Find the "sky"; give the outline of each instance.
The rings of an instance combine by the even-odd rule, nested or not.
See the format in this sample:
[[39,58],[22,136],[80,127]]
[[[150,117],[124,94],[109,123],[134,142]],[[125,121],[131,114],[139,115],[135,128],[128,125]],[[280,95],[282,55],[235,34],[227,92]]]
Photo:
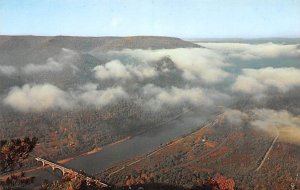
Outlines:
[[274,37],[300,37],[300,0],[186,0],[0,0],[0,35],[32,35],[53,36],[57,35],[80,36],[133,36],[138,35],[171,36],[185,38],[251,38]]

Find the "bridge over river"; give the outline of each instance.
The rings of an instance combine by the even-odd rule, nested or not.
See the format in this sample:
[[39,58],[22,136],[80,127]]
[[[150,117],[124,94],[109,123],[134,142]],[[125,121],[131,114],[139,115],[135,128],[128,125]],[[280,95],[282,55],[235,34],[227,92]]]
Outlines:
[[35,160],[39,162],[42,162],[43,166],[43,167],[48,166],[50,166],[53,170],[57,169],[61,171],[63,175],[69,174],[76,177],[80,178],[85,179],[85,180],[88,186],[89,185],[94,184],[102,188],[106,188],[109,187],[108,185],[104,183],[97,179],[95,179],[91,177],[85,175],[71,169],[65,167],[53,162],[47,160],[39,157],[36,157]]

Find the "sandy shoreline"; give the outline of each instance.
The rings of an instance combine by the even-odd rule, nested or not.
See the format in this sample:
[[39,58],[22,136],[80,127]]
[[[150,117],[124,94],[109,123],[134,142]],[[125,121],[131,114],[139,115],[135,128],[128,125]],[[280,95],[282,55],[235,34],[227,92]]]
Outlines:
[[[58,164],[65,164],[77,158],[82,157],[88,156],[94,154],[95,154],[103,150],[103,148],[110,147],[117,144],[124,142],[130,139],[132,137],[130,136],[129,136],[122,139],[112,143],[104,146],[102,147],[98,147],[92,150],[81,154],[77,156],[72,157],[57,161]],[[37,166],[25,170],[22,172],[28,173],[28,172],[32,172],[43,169],[50,167],[48,166],[44,166],[46,167],[41,166]],[[12,175],[12,174],[6,174],[8,175],[0,176],[0,180],[4,180],[8,177]],[[21,172],[20,170],[19,172],[12,173],[15,174],[20,174]]]

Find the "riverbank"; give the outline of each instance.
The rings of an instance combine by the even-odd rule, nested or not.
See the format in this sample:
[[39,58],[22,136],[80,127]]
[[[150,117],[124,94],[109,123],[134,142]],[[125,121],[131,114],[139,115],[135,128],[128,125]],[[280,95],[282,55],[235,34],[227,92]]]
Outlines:
[[[195,122],[194,117],[188,117],[180,119],[183,115],[190,112],[190,109],[189,109],[163,122],[157,124],[147,130],[142,130],[131,136],[128,136],[120,140],[99,148],[94,149],[79,155],[62,160],[60,160],[56,163],[62,164],[68,168],[71,168],[77,171],[82,170],[94,176],[101,171],[105,170],[113,165],[122,161],[131,159],[139,155],[143,155],[147,153],[150,153],[158,147],[173,140],[191,133],[199,128],[199,124],[202,125],[202,121],[207,121],[208,117],[199,118],[199,121]],[[29,169],[32,172],[28,172],[26,175],[37,176],[33,185],[28,186],[28,190],[32,189],[41,185],[44,179],[52,181],[60,179],[51,172],[42,167]],[[192,125],[185,126],[186,121]],[[209,117],[211,117],[210,113]]]
[[[201,127],[195,131],[185,135],[177,138],[168,142],[167,143],[162,145],[156,149],[150,152],[143,155],[139,155],[129,160],[127,160],[117,163],[109,168],[107,168],[104,172],[108,174],[108,178],[109,177],[121,171],[127,167],[128,167],[141,161],[165,149],[178,143],[179,143],[186,138],[190,137],[198,133],[202,133],[205,130],[210,127],[214,124],[215,120],[207,122],[203,127]],[[220,116],[224,113],[221,113],[216,116],[217,120],[219,115]],[[98,176],[99,174],[100,173],[95,174]]]
[[[102,147],[98,147],[93,149],[93,150],[83,153],[77,156],[70,157],[62,160],[56,161],[59,164],[65,164],[72,161],[73,160],[78,158],[87,156],[98,153],[99,152],[103,150],[103,148],[110,147],[120,143],[122,143],[132,138],[131,136],[128,136],[124,138],[109,144]],[[0,176],[0,181],[1,181],[5,180],[12,175],[17,175],[21,173],[21,172],[28,173],[43,169],[49,168],[49,166],[34,166],[36,167],[29,168],[23,171],[18,171],[11,174],[7,174],[2,176]]]
[[[100,152],[105,148],[107,147],[108,148],[117,144],[122,143],[132,138],[132,137],[141,135],[149,131],[149,128],[147,129],[141,130],[141,131],[136,133],[132,136],[128,136],[124,138],[110,144],[106,145],[102,147],[98,147],[90,151],[83,153],[79,155],[67,158],[62,160],[56,161],[59,164],[65,164],[70,162],[78,158],[83,157],[84,157],[99,153]],[[188,109],[182,112],[167,120],[157,124],[153,127],[150,128],[151,130],[156,129],[157,129],[162,126],[178,119],[187,113],[191,112],[192,109]],[[23,172],[27,173],[32,172],[43,169],[48,168],[48,166],[43,167],[41,166],[37,166],[24,170]],[[18,171],[11,174],[3,175],[5,176],[0,176],[0,180],[6,179],[8,177],[13,174],[18,174],[22,172],[23,171]]]

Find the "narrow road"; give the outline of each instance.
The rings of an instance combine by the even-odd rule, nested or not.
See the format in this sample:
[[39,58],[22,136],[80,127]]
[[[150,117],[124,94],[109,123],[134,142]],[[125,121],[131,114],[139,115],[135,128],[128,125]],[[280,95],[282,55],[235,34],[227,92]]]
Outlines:
[[276,143],[278,138],[279,138],[279,133],[277,129],[277,134],[275,138],[273,140],[269,148],[265,154],[261,162],[257,168],[256,167],[255,172],[258,172],[261,168],[266,160],[269,156],[270,153],[273,148],[274,144]]

